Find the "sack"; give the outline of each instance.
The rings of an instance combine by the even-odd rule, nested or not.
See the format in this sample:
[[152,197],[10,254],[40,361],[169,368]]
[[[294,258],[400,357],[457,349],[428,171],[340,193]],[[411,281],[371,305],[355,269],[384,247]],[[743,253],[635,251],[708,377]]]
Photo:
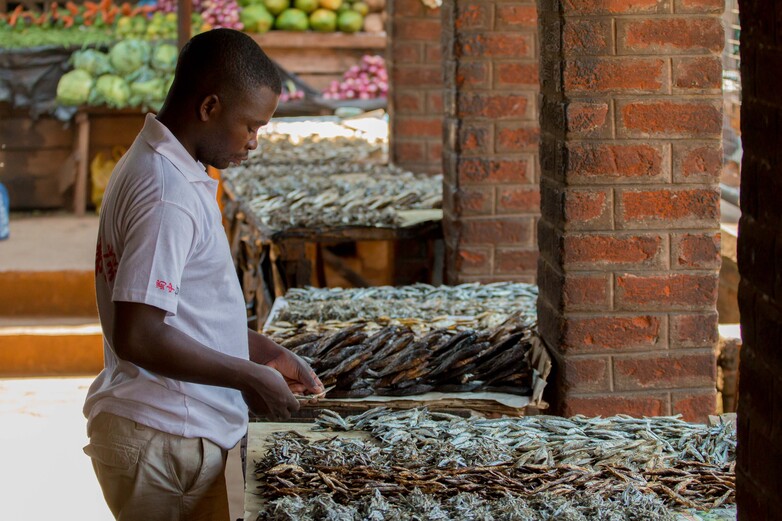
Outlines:
[[123,147],[119,146],[115,146],[112,150],[111,158],[107,158],[102,152],[98,152],[94,157],[90,166],[91,182],[92,186],[91,195],[91,200],[96,209],[96,213],[99,213],[104,193],[112,172],[117,163],[127,150]]

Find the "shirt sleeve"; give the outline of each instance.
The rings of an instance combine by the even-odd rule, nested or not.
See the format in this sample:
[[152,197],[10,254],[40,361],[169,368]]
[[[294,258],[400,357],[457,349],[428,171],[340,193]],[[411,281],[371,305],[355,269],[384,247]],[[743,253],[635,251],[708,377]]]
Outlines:
[[170,314],[176,314],[179,293],[182,276],[187,261],[196,245],[197,231],[193,217],[180,207],[167,202],[159,202],[147,208],[130,226],[126,232],[123,251],[118,261],[117,272],[112,297],[112,301],[122,301],[148,304],[164,310]]

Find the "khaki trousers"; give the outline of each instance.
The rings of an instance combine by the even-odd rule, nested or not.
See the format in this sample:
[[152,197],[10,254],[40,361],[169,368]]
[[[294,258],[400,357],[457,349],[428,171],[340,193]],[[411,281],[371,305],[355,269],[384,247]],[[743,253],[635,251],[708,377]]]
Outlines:
[[89,435],[90,441],[83,451],[90,457],[106,501],[115,518],[120,521],[228,521],[229,515],[224,472],[227,452],[209,440],[202,438],[186,438],[159,431],[109,413],[101,413],[92,420]]

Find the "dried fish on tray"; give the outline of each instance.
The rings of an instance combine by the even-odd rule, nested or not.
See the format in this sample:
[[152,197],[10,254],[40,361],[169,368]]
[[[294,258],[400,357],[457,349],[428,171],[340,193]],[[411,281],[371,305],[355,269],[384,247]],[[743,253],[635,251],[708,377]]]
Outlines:
[[263,519],[548,519],[674,520],[676,509],[706,510],[735,503],[735,426],[729,422],[710,426],[688,423],[674,417],[636,419],[625,416],[605,418],[564,418],[540,416],[492,420],[460,417],[418,409],[396,412],[375,408],[363,414],[345,418],[326,410],[318,421],[321,428],[339,431],[367,431],[372,437],[368,440],[337,436],[314,443],[293,432],[274,435],[271,447],[255,468],[260,494],[268,500],[259,517]]
[[250,161],[245,164],[225,170],[223,176],[225,185],[232,194],[243,201],[261,225],[273,231],[298,228],[361,226],[390,227],[400,226],[402,220],[398,212],[409,210],[425,210],[442,208],[442,176],[417,175],[391,165],[371,165],[338,161],[326,164],[296,163],[269,164],[261,162]]
[[[387,140],[369,138],[358,134],[343,127],[342,130],[348,134],[328,137],[317,135],[304,136],[287,134],[279,131],[273,134],[261,133],[258,140],[258,147],[250,156],[248,160],[250,164],[257,163],[271,164],[278,163],[296,163],[323,164],[336,161],[345,162],[369,162],[377,158],[382,158],[387,151]],[[326,129],[320,129],[334,132],[336,128]],[[322,122],[321,127],[328,124]]]
[[388,286],[364,288],[290,288],[285,296],[285,305],[280,308],[274,319],[290,322],[313,320],[317,321],[363,319],[373,319],[381,317],[432,319],[444,316],[473,316],[491,313],[498,324],[515,312],[522,312],[530,316],[535,316],[538,288],[534,284],[500,282],[488,284],[471,283],[454,286],[433,286],[422,283],[397,287]]
[[522,313],[512,315],[499,325],[481,329],[459,327],[456,319],[447,324],[438,320],[390,319],[375,322],[353,321],[339,324],[338,329],[331,329],[332,323],[279,330],[283,322],[277,322],[265,331],[278,343],[308,360],[325,386],[335,386],[326,398],[346,398],[371,396],[408,396],[434,391],[453,392],[492,391],[529,396],[532,392],[536,375],[531,353],[540,345],[534,322]]

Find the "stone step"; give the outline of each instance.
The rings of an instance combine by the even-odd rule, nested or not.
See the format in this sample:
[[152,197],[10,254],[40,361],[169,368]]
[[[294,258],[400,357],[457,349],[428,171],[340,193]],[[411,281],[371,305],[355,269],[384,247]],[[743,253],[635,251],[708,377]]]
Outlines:
[[6,318],[0,319],[0,377],[62,376],[67,375],[95,375],[103,368],[103,349],[101,330],[97,320],[81,319],[70,317],[28,317]]
[[97,319],[93,271],[68,270],[66,271],[0,271],[0,317],[38,316],[87,317]]

